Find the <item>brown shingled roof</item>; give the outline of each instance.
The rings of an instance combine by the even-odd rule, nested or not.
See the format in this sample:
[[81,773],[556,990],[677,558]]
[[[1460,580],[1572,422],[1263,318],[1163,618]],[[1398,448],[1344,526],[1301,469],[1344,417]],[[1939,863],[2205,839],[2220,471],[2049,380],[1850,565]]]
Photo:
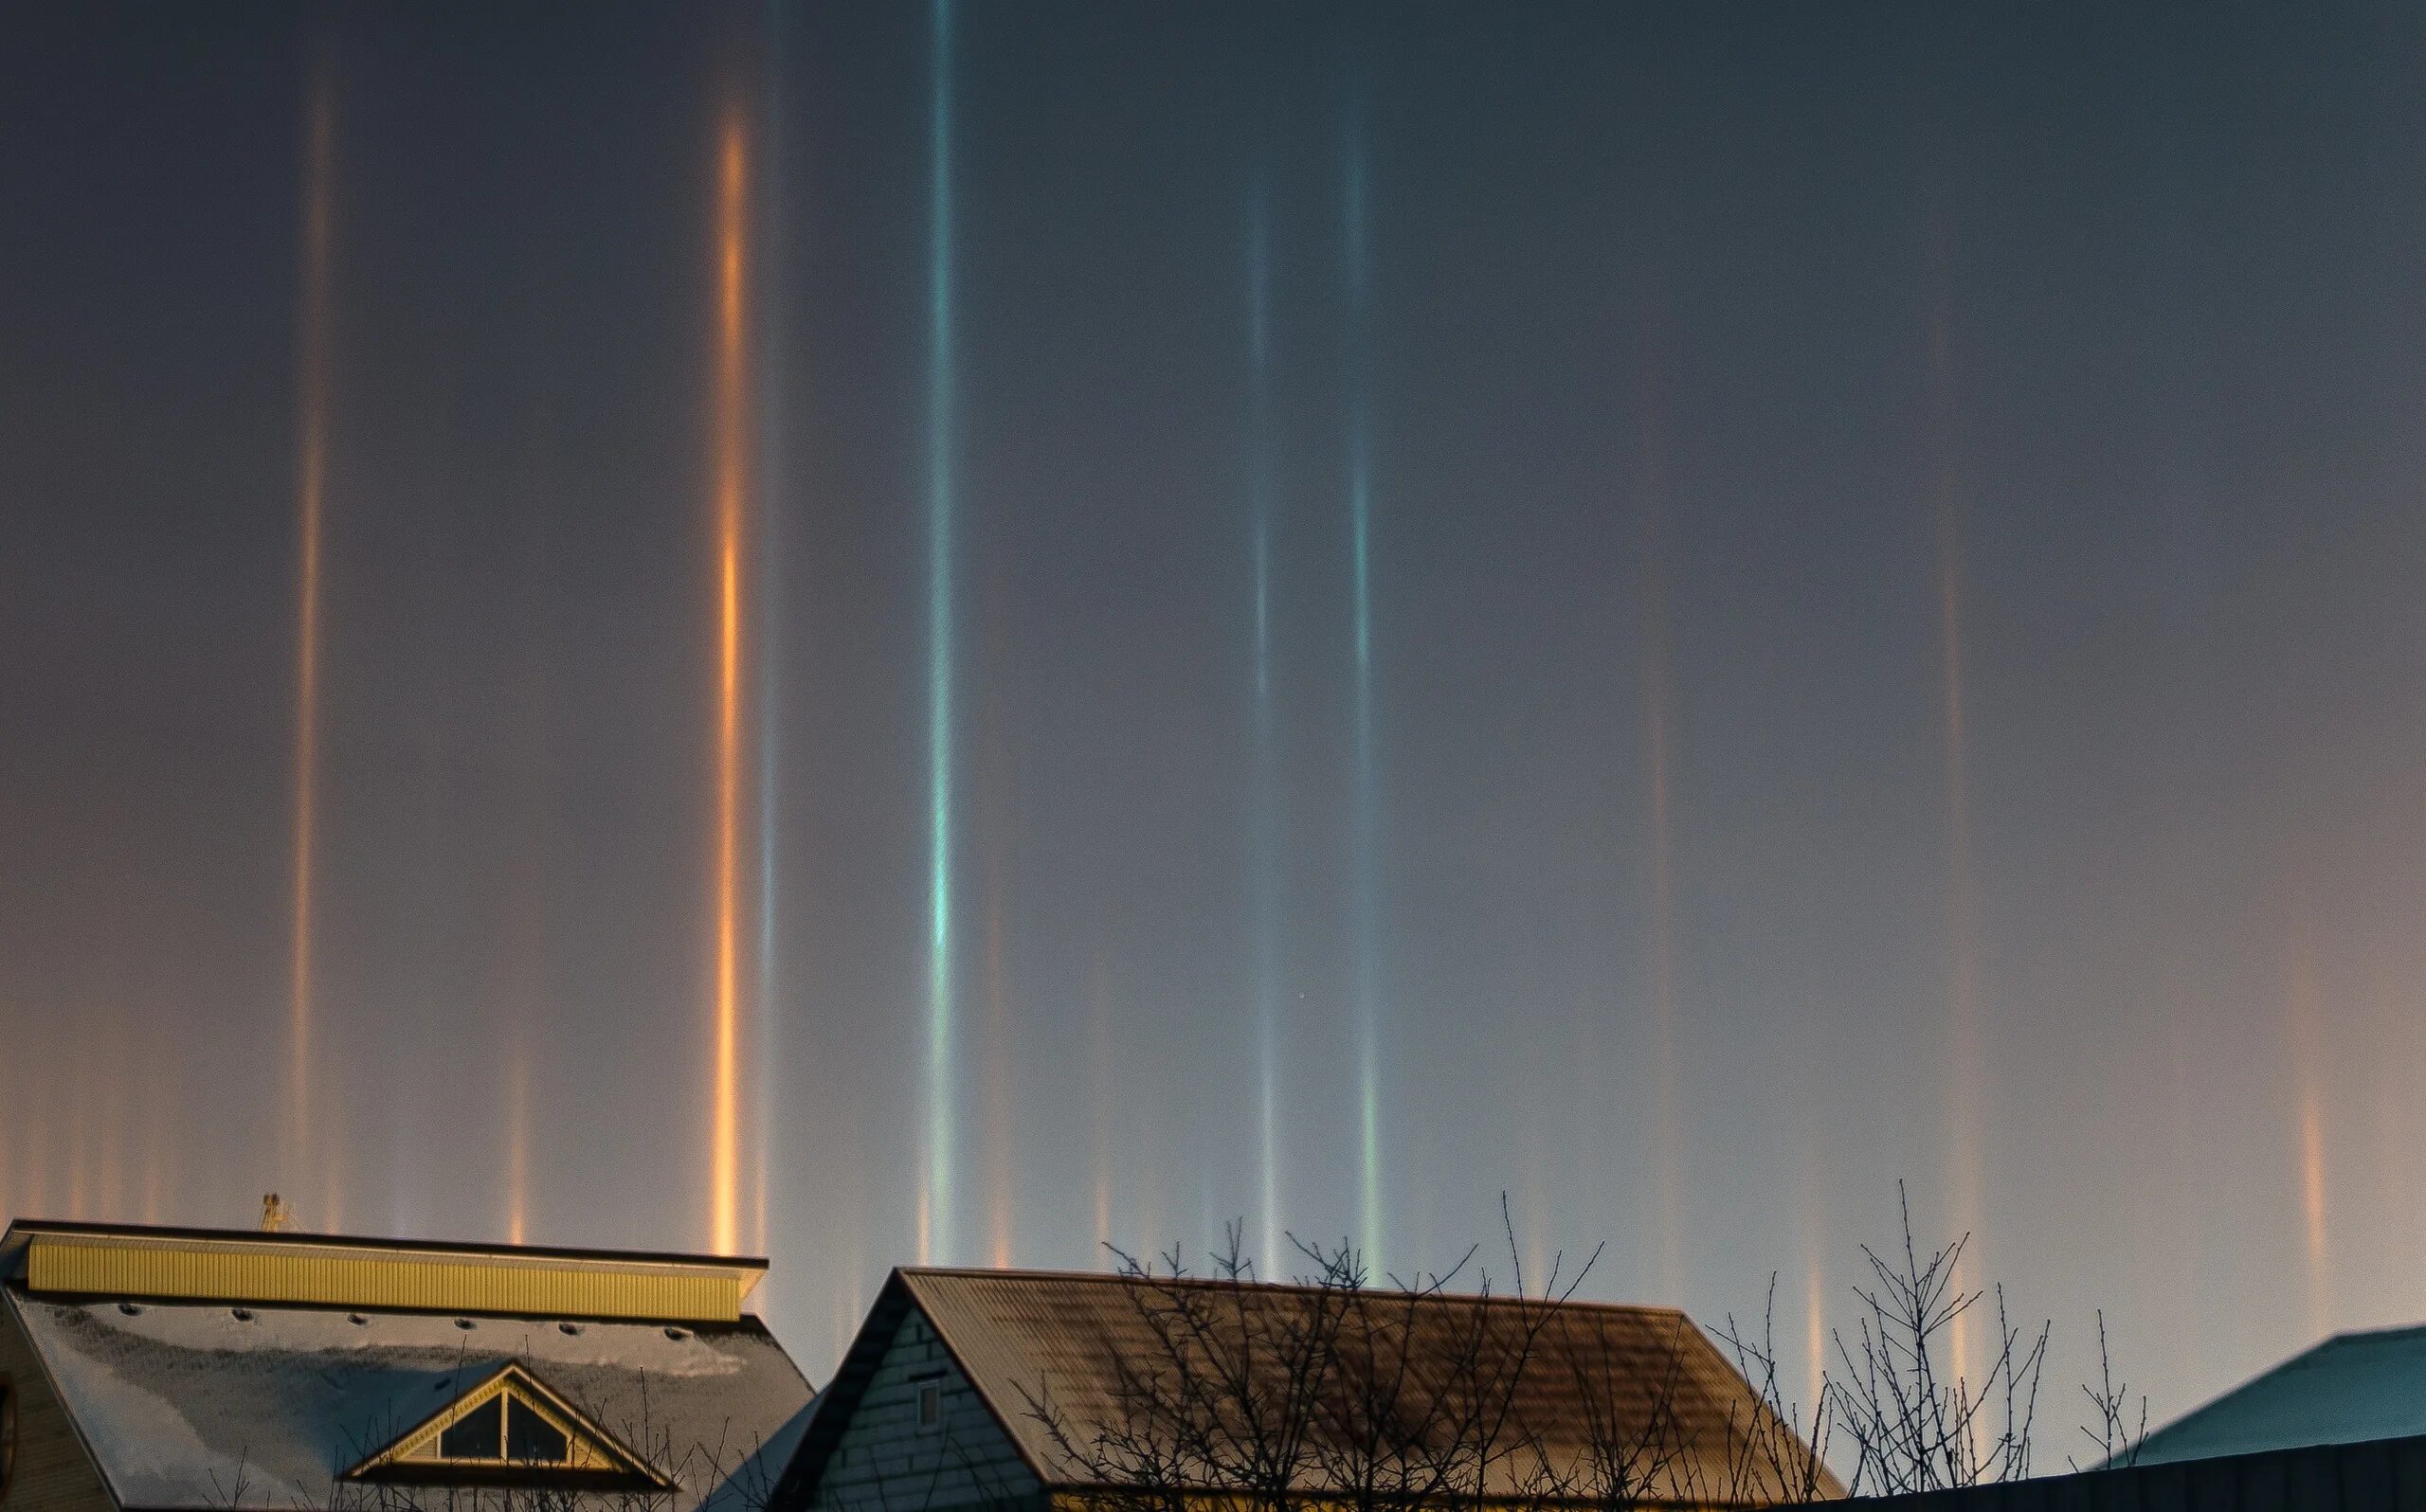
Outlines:
[[[1403,1411],[1473,1392],[1474,1338],[1512,1364],[1509,1421],[1539,1453],[1534,1476],[1524,1477],[1525,1456],[1512,1455],[1488,1472],[1486,1494],[1512,1500],[1538,1500],[1543,1462],[1556,1474],[1577,1470],[1614,1444],[1661,1441],[1663,1461],[1644,1488],[1650,1501],[1678,1505],[1765,1504],[1783,1499],[1780,1476],[1746,1448],[1755,1433],[1795,1442],[1706,1335],[1677,1309],[1449,1295],[1410,1298],[1386,1289],[1356,1294],[1382,1323],[1364,1335],[1388,1334],[1393,1365],[1403,1354],[1409,1384],[1393,1397]],[[1103,1485],[1039,1418],[1044,1402],[1083,1447],[1096,1429],[1136,1420],[1136,1371],[1168,1365],[1171,1355],[1150,1320],[1190,1288],[1237,1338],[1280,1338],[1326,1305],[1321,1288],[1077,1273],[908,1269],[895,1273],[853,1354],[879,1354],[909,1305],[922,1311],[1041,1482],[1075,1491]],[[830,1434],[848,1417],[852,1362],[846,1362],[819,1415]],[[794,1472],[803,1491],[816,1477],[822,1436],[813,1427]],[[1309,1495],[1338,1489],[1317,1463],[1300,1480]],[[1844,1494],[1821,1468],[1820,1495]],[[1528,1328],[1539,1329],[1530,1353],[1521,1349]]]

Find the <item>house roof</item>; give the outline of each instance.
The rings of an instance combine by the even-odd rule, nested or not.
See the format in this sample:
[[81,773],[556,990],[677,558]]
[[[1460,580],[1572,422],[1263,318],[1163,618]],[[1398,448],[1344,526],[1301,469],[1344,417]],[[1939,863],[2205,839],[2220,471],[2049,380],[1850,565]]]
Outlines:
[[697,1326],[316,1307],[245,1306],[193,1301],[156,1303],[36,1295],[11,1281],[4,1294],[119,1507],[266,1512],[338,1504],[338,1476],[460,1394],[515,1363],[678,1483],[667,1512],[763,1496],[796,1445],[811,1395],[807,1382],[756,1319]]
[[2350,1444],[2426,1434],[2426,1325],[2338,1334],[2149,1434],[2137,1458],[2141,1464],[2165,1463],[2304,1447]]
[[[920,1269],[895,1271],[826,1394],[777,1502],[788,1508],[802,1505],[898,1325],[913,1306],[922,1312],[1031,1470],[1048,1486],[1077,1488],[1099,1483],[1059,1448],[1038,1407],[1044,1402],[1084,1441],[1095,1427],[1120,1423],[1137,1398],[1120,1365],[1150,1368],[1170,1358],[1150,1319],[1179,1292],[1193,1288],[1215,1295],[1214,1313],[1256,1312],[1261,1321],[1240,1333],[1269,1341],[1321,1304],[1316,1287],[1202,1281],[1146,1283],[1121,1275]],[[1435,1295],[1416,1301],[1405,1318],[1417,1393],[1455,1391],[1460,1332],[1476,1326],[1503,1344],[1520,1337],[1530,1309],[1551,1307],[1555,1315],[1514,1381],[1513,1416],[1562,1469],[1573,1469],[1599,1447],[1653,1436],[1660,1413],[1668,1413],[1675,1456],[1653,1480],[1653,1500],[1706,1502],[1735,1478],[1750,1501],[1776,1500],[1775,1473],[1754,1465],[1746,1482],[1732,1475],[1751,1431],[1783,1431],[1742,1377],[1684,1313],[1667,1308]],[[1407,1304],[1397,1291],[1363,1292],[1364,1304],[1385,1311]],[[1821,1469],[1822,1495],[1842,1496],[1841,1487]],[[1309,1469],[1304,1489],[1321,1491],[1319,1472]],[[1494,1494],[1516,1495],[1512,1484],[1491,1487]]]

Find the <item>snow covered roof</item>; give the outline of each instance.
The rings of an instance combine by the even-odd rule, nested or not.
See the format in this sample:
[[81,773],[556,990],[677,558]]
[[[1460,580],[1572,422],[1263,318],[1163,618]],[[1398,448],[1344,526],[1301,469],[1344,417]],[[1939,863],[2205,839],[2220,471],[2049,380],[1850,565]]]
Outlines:
[[121,1508],[273,1512],[347,1504],[344,1473],[457,1396],[515,1363],[676,1484],[664,1512],[762,1501],[796,1444],[812,1395],[794,1364],[756,1320],[691,1324],[172,1302],[37,1296],[11,1281],[4,1295]]
[[2143,1464],[2169,1463],[2300,1447],[2351,1444],[2426,1434],[2426,1325],[2336,1335],[2148,1435],[2138,1460]]

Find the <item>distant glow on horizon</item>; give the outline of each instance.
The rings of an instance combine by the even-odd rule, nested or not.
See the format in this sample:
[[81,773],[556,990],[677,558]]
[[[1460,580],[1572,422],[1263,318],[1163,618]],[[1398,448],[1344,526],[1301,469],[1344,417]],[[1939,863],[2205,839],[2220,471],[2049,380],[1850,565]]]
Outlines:
[[1377,1272],[1385,1265],[1380,1116],[1377,855],[1370,565],[1372,499],[1370,444],[1371,382],[1366,143],[1361,117],[1352,117],[1349,128],[1343,201],[1351,356],[1348,457],[1352,564],[1352,644],[1354,667],[1354,760],[1351,838],[1354,897],[1354,990],[1359,1087],[1360,1242]]
[[956,1076],[952,923],[954,789],[954,648],[955,377],[953,369],[952,187],[952,0],[932,0],[928,411],[929,671],[930,942],[926,1159],[918,1252],[920,1263],[954,1256],[953,1211]]
[[732,1254],[739,1250],[740,1042],[738,963],[741,646],[741,579],[747,481],[746,279],[749,211],[746,126],[737,110],[729,112],[721,133],[717,205],[718,323],[715,383],[715,517],[718,560],[717,843],[714,1109],[712,1142],[712,1243],[716,1253]]
[[314,999],[314,912],[317,873],[321,575],[329,419],[329,342],[334,182],[334,86],[328,53],[316,52],[306,87],[297,358],[298,395],[297,476],[299,539],[288,1079],[284,1159],[280,1162],[289,1188],[313,1182],[324,1199],[318,1222],[333,1222],[337,1177],[328,1132],[316,1122],[313,1097],[317,1053]]
[[1279,1014],[1277,889],[1277,802],[1273,694],[1272,577],[1274,475],[1270,356],[1270,234],[1267,187],[1259,178],[1250,199],[1247,242],[1247,303],[1251,408],[1248,467],[1251,513],[1254,773],[1251,813],[1250,896],[1258,1077],[1259,1226],[1257,1238],[1266,1279],[1277,1279],[1284,1268],[1279,1186]]

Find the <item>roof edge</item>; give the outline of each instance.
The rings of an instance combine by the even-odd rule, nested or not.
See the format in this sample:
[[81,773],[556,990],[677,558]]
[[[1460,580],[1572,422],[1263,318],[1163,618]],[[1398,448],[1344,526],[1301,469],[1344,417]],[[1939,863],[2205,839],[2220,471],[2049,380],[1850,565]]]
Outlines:
[[284,1248],[388,1251],[427,1256],[659,1267],[764,1274],[770,1263],[761,1256],[726,1256],[684,1252],[454,1241],[364,1234],[326,1234],[291,1232],[88,1222],[21,1218],[12,1219],[0,1233],[0,1274],[21,1264],[27,1242],[37,1234],[200,1244],[237,1244],[263,1249]]

